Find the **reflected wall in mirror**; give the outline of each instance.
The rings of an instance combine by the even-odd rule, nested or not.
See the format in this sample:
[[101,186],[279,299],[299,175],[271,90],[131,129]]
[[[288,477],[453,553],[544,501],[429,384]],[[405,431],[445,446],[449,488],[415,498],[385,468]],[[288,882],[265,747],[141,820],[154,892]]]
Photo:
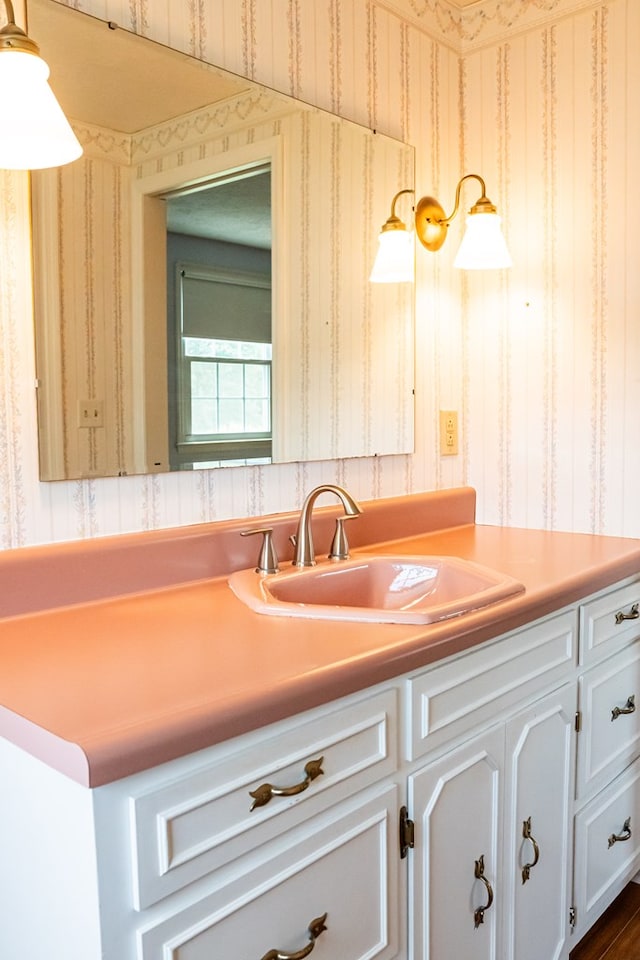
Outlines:
[[[57,94],[84,147],[84,157],[67,167],[32,173],[35,317],[41,478],[46,480],[123,475],[247,462],[315,460],[403,453],[413,451],[413,288],[409,285],[369,285],[368,276],[391,195],[414,182],[414,149],[50,0],[28,0],[29,26],[50,66]],[[181,196],[207,227],[183,226],[172,199]],[[268,170],[267,204],[248,186]],[[271,357],[265,344],[270,327]]]

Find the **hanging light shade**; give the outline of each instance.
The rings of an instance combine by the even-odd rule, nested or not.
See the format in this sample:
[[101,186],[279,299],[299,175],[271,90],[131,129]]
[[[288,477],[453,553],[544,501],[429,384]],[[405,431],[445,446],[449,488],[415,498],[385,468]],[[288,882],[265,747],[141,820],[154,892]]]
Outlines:
[[0,169],[37,169],[57,166],[71,162],[82,154],[82,148],[48,83],[49,68],[39,55],[39,47],[15,24],[12,0],[4,0],[8,23],[0,31],[0,90],[2,94],[2,131],[0,135]]
[[454,267],[469,270],[479,270],[508,268],[512,266],[512,261],[501,228],[501,219],[496,213],[488,212],[476,212],[467,216],[464,236],[454,261]]
[[413,232],[408,231],[406,225],[396,214],[395,209],[397,200],[401,195],[415,192],[409,188],[400,191],[393,197],[390,215],[382,227],[378,239],[379,245],[375,261],[369,278],[371,282],[381,283],[402,282],[412,282],[414,278],[414,237]]

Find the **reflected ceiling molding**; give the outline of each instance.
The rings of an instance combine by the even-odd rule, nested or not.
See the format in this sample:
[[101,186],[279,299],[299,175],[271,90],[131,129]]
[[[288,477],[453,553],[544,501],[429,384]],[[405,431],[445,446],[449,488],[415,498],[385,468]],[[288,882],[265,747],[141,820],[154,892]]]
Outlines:
[[201,141],[204,136],[212,136],[232,123],[236,131],[244,125],[252,126],[261,120],[274,119],[292,111],[291,105],[276,94],[265,90],[252,90],[203,109],[196,110],[177,119],[173,119],[132,135],[131,159],[134,163],[149,159],[175,146],[188,147]]
[[72,120],[72,127],[84,151],[85,156],[97,159],[105,159],[123,165],[130,165],[132,159],[131,154],[131,137],[126,134],[121,134],[78,121]]
[[272,92],[251,90],[224,101],[156,125],[133,134],[121,133],[73,119],[72,123],[73,129],[82,147],[94,158],[107,158],[114,162],[128,165],[154,158],[175,147],[185,148],[199,143],[205,135],[212,136],[232,123],[236,131],[244,125],[251,126],[262,120],[275,119],[291,112],[291,104]]

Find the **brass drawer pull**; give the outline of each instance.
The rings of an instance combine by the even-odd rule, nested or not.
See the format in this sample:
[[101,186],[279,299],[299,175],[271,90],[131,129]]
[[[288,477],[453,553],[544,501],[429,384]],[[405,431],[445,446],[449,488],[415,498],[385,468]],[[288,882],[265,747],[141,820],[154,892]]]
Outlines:
[[320,917],[312,920],[308,927],[309,943],[299,951],[290,953],[282,952],[277,949],[272,949],[265,954],[260,960],[302,960],[310,954],[314,948],[317,939],[321,933],[327,930],[325,923],[327,916],[327,912]]
[[623,842],[628,840],[632,837],[631,824],[631,818],[628,816],[623,825],[622,832],[619,834],[612,834],[608,839],[608,848],[612,847],[617,842]]
[[526,863],[522,869],[522,884],[526,883],[530,878],[530,870],[537,865],[540,855],[539,845],[531,833],[531,816],[527,820],[523,821],[522,835],[525,840],[529,840],[533,846],[534,858],[531,863]]
[[274,796],[285,797],[294,796],[301,793],[306,790],[314,779],[323,774],[322,765],[324,757],[317,758],[319,759],[309,761],[304,767],[305,777],[301,782],[289,787],[276,787],[269,783],[264,783],[254,790],[248,793],[253,799],[253,803],[250,809],[253,810],[268,803]]
[[475,878],[480,880],[485,886],[487,897],[487,903],[483,906],[477,908],[474,912],[474,927],[477,929],[484,921],[484,914],[492,905],[494,896],[491,884],[484,874],[484,857],[482,854],[479,859],[475,861],[475,865],[474,874]]
[[628,620],[634,620],[640,618],[640,613],[639,604],[635,602],[632,606],[629,613],[619,612],[615,614],[615,623],[618,625]]
[[635,694],[628,697],[624,708],[616,707],[611,710],[611,720],[612,722],[622,715],[628,715],[634,713],[636,709],[635,702]]

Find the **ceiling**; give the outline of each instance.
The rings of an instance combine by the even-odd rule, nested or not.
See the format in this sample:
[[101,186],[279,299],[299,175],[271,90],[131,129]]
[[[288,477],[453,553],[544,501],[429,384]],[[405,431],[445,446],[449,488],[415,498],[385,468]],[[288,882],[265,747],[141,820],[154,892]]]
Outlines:
[[28,28],[50,68],[50,83],[67,116],[115,131],[131,134],[253,88],[253,84],[241,77],[227,73],[156,42],[138,36],[107,22],[47,0],[30,0]]
[[167,201],[167,229],[171,232],[265,249],[271,249],[271,184],[270,169],[259,168],[255,171],[249,171],[243,176],[208,186],[203,189],[171,197]]
[[[49,0],[30,0],[28,27],[50,69],[50,82],[63,109],[70,119],[131,135],[252,89],[256,86],[249,81],[103,21]],[[167,205],[167,229],[174,232],[267,249],[271,247],[270,175],[257,176],[254,169],[247,177],[222,177],[212,186],[172,198]]]

